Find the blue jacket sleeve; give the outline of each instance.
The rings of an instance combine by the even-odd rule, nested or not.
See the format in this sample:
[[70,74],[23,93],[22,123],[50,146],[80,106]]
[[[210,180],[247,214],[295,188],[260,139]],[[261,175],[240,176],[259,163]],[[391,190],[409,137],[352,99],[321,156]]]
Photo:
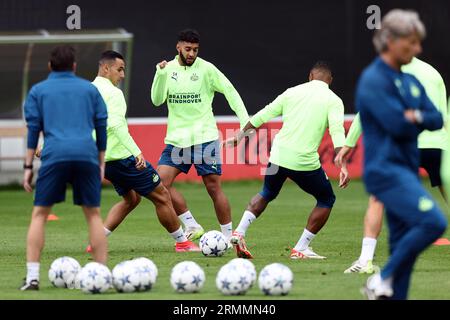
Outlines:
[[38,102],[38,95],[36,87],[33,87],[30,91],[28,95],[24,105],[24,109],[25,119],[27,124],[28,132],[27,149],[36,149],[38,142],[40,132],[43,128],[42,117],[39,107]]
[[107,142],[107,129],[106,131],[107,123],[107,108],[105,103],[101,95],[95,87],[96,94],[94,99],[95,103],[95,115],[94,122],[96,133],[96,139],[97,147],[99,151],[105,151]]
[[411,122],[407,121],[404,115],[404,107],[396,95],[394,89],[393,84],[388,82],[383,79],[378,79],[374,77],[370,79],[363,79],[359,83],[356,96],[356,104],[359,106],[361,113],[367,112],[377,123],[381,127],[390,135],[395,139],[407,139],[416,138],[419,132],[419,128]]
[[442,115],[439,110],[432,102],[427,95],[425,90],[423,86],[417,81],[419,86],[421,90],[421,94],[422,100],[419,109],[422,113],[423,118],[423,122],[418,126],[422,130],[428,130],[432,131],[441,129],[444,124]]

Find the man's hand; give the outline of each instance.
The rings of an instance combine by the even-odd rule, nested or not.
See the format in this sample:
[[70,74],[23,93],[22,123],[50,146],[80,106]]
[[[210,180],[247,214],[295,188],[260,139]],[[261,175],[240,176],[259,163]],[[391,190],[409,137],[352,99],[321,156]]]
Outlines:
[[35,152],[35,157],[40,158],[42,153],[42,146],[38,146]]
[[135,161],[136,159],[136,164],[135,166],[137,170],[141,171],[145,169],[146,167],[146,162],[144,157],[142,153],[140,155],[136,156]]
[[339,187],[343,189],[345,189],[348,185],[350,181],[349,174],[347,169],[345,165],[341,168],[341,169],[339,177],[340,177],[339,183]]
[[31,169],[25,169],[24,171],[23,186],[24,190],[31,193],[33,190],[32,186],[31,185],[33,177],[33,170]]
[[410,123],[416,124],[418,122],[416,116],[415,110],[411,109],[409,109],[404,111],[404,115],[407,121],[412,122]]
[[334,160],[334,162],[337,167],[342,167],[344,163],[345,165],[347,155],[348,155],[352,148],[347,146],[343,146],[339,152],[336,156]]
[[160,69],[164,69],[168,63],[166,60],[164,60],[159,63],[158,64],[158,65]]
[[236,136],[231,138],[230,138],[226,140],[222,141],[222,146],[224,147],[233,148],[231,147],[236,147],[238,143],[238,136]]

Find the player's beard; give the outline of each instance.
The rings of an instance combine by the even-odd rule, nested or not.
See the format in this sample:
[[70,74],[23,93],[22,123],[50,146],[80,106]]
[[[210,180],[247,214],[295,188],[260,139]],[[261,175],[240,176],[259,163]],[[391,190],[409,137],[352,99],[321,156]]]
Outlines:
[[195,61],[195,57],[191,63],[188,63],[186,59],[182,53],[181,52],[180,50],[179,53],[179,57],[180,57],[182,61],[185,66],[191,66]]

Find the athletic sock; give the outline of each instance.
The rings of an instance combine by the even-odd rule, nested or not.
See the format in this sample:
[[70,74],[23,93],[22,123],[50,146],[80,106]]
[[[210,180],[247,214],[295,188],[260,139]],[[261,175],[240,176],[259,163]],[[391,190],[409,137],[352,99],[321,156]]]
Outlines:
[[359,258],[359,262],[364,265],[367,264],[368,261],[373,260],[375,249],[376,249],[377,239],[368,237],[364,237],[362,243],[362,247],[361,254]]
[[111,233],[113,232],[108,229],[104,227],[104,232],[107,238]]
[[229,223],[224,225],[220,225],[221,231],[224,236],[228,241],[232,235],[232,222]]
[[200,227],[200,226],[196,221],[191,212],[189,210],[184,213],[178,216],[180,220],[181,220],[185,227],[194,228]]
[[294,249],[297,251],[301,251],[307,249],[310,243],[314,238],[316,236],[305,228],[303,233],[296,245]]
[[26,283],[28,284],[32,281],[30,280],[35,280],[39,281],[39,275],[40,263],[38,262],[27,262],[27,270]]
[[247,230],[250,225],[256,218],[256,216],[251,212],[247,210],[246,210],[243,215],[239,224],[236,230],[236,232],[244,236],[245,236]]
[[185,242],[188,241],[188,240],[181,226],[180,225],[179,229],[174,232],[170,233],[170,234],[177,243],[181,242]]

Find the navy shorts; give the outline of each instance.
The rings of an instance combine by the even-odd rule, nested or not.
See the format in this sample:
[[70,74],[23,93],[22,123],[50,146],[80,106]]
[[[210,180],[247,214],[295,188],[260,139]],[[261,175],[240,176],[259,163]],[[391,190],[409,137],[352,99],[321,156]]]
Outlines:
[[420,149],[420,167],[424,168],[429,176],[432,187],[441,186],[442,184],[440,172],[441,170],[442,149]]
[[121,196],[123,196],[131,190],[135,191],[142,196],[147,196],[160,184],[160,177],[150,163],[146,162],[147,166],[144,170],[140,171],[135,167],[136,161],[134,156],[129,156],[131,157],[122,160],[110,161],[106,162],[105,169],[105,178],[109,180],[113,185],[117,193]]
[[191,147],[181,148],[168,144],[163,151],[159,161],[157,165],[165,165],[174,167],[186,174],[188,173],[192,165],[194,165],[199,176],[203,176],[211,174],[222,175],[220,152],[220,144],[218,140],[192,146]]
[[36,206],[52,206],[53,204],[65,201],[66,189],[68,183],[72,185],[73,189],[73,204],[89,207],[100,207],[101,187],[100,171],[99,166],[91,162],[79,161],[65,161],[47,165],[44,164],[39,170],[36,186],[34,204]]
[[297,171],[289,169],[269,163],[266,172],[263,189],[260,194],[264,199],[270,202],[277,197],[286,179],[289,178],[293,181],[304,191],[313,196],[317,201],[317,207],[328,208],[332,208],[335,201],[335,196],[330,182],[323,169],[321,168],[311,171]]

